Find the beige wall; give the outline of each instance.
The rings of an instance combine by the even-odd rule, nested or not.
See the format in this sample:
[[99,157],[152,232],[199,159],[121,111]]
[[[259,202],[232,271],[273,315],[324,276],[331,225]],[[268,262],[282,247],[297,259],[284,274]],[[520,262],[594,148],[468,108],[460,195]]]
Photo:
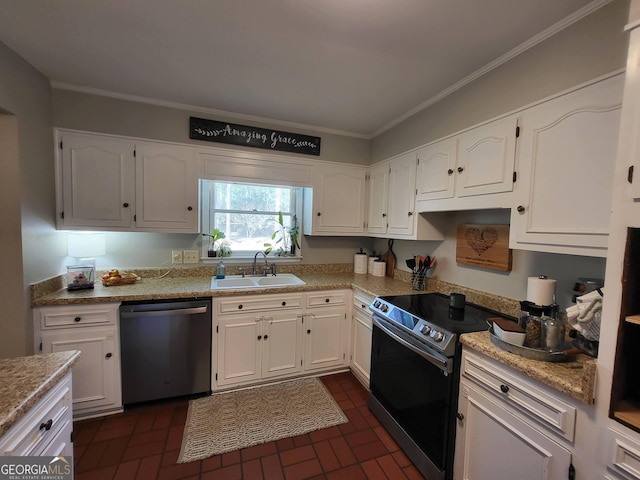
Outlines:
[[[55,127],[81,130],[182,143],[188,143],[234,149],[242,148],[229,145],[192,140],[188,136],[189,117],[193,116],[254,126],[317,136],[321,136],[321,153],[320,157],[283,153],[295,157],[368,165],[370,157],[370,144],[369,140],[274,125],[256,123],[232,118],[216,117],[204,113],[172,108],[61,89],[53,89],[53,123]],[[261,149],[251,149],[259,153]]]
[[372,163],[376,162],[438,139],[605,74],[625,67],[628,38],[623,28],[627,20],[629,0],[615,0],[582,20],[558,33],[440,101],[373,139],[372,144]]
[[0,357],[23,355],[32,352],[32,327],[28,284],[59,273],[62,266],[61,260],[65,251],[64,238],[54,229],[54,178],[51,121],[51,94],[48,80],[7,47],[0,43],[0,109],[3,113],[0,120],[0,163],[2,171],[0,178],[0,216],[2,223],[0,230],[0,258],[4,271],[2,286],[0,290]]

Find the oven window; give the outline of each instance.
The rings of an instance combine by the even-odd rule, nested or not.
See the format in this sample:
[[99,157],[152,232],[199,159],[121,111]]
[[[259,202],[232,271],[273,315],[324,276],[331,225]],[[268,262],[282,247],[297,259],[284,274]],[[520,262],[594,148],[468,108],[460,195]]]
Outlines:
[[414,441],[440,469],[444,470],[447,457],[447,449],[451,440],[452,412],[456,402],[453,396],[453,375],[446,375],[433,363],[403,346],[374,325],[373,329],[371,374],[370,381],[371,392]]

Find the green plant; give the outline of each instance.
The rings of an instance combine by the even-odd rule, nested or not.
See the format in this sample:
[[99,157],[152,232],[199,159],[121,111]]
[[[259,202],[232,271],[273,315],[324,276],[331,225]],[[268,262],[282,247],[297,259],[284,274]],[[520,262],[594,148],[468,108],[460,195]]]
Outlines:
[[[268,242],[264,244],[265,248],[264,253],[267,255],[271,253],[276,246],[280,245],[278,251],[278,255],[283,256],[289,252],[288,241],[290,238],[293,242],[292,232],[293,226],[288,231],[284,223],[282,212],[279,210],[277,220],[273,220],[278,226],[271,236],[272,243]],[[297,238],[297,220],[294,222],[296,234],[295,244],[298,245]]]
[[220,256],[226,257],[231,255],[231,250],[229,246],[228,242],[222,242],[218,245],[215,243],[225,238],[225,233],[217,228],[214,228],[211,234],[202,233],[202,236],[209,237],[209,246],[208,248],[209,256]]
[[297,216],[294,214],[292,218],[292,225],[289,229],[289,235],[292,243],[295,247],[299,249],[300,248],[299,239],[299,232],[298,227]]

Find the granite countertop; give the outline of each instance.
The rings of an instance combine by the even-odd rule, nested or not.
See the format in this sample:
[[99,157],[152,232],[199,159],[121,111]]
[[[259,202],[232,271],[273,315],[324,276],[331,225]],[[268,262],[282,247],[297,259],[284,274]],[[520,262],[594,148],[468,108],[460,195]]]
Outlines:
[[0,359],[0,435],[4,434],[10,428],[67,373],[80,357],[80,351],[70,351],[23,357]]
[[299,273],[298,277],[305,281],[306,285],[291,286],[274,288],[210,290],[210,276],[193,276],[158,278],[144,278],[135,284],[105,287],[98,281],[93,289],[70,291],[65,288],[33,299],[32,306],[62,305],[116,302],[140,300],[169,299],[191,297],[213,297],[281,293],[299,292],[328,289],[348,289],[355,288],[373,296],[384,295],[396,295],[416,293],[407,282],[387,277],[375,277],[371,275],[348,273]]
[[591,404],[594,397],[597,359],[583,354],[577,355],[573,361],[554,363],[533,360],[508,352],[497,347],[491,342],[489,331],[484,331],[469,334],[465,334],[460,337],[461,343],[466,347],[481,353],[562,393],[584,404]]

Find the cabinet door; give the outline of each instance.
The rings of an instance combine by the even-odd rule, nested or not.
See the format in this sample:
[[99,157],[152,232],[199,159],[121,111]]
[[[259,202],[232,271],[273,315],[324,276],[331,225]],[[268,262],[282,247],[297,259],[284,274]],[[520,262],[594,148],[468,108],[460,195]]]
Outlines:
[[515,144],[517,121],[516,116],[511,116],[473,129],[459,136],[458,161],[455,173],[455,195],[459,197],[512,191],[515,156]]
[[362,234],[364,229],[366,190],[366,169],[343,166],[332,166],[330,167],[318,167],[318,171],[314,170],[313,205],[313,211],[309,212],[311,216],[313,234]]
[[68,228],[129,229],[132,224],[134,206],[134,144],[130,141],[89,134],[63,133],[60,137],[59,177],[59,213],[58,224],[60,228]]
[[463,447],[456,449],[455,478],[469,480],[517,478],[524,480],[558,480],[567,478],[571,462],[571,453],[566,449],[537,430],[464,382],[461,385],[461,396],[459,404],[459,411],[463,416],[464,430],[458,424],[458,433],[463,437],[457,439],[457,446]]
[[198,184],[195,152],[192,148],[163,144],[137,143],[136,151],[136,228],[169,231],[198,233]]
[[73,350],[79,350],[81,354],[77,363],[73,368],[72,387],[74,410],[74,416],[110,409],[116,409],[122,406],[120,379],[120,358],[118,344],[118,336],[116,327],[102,327],[100,328],[76,328],[42,332],[42,353],[49,353]]
[[369,187],[368,194],[369,198],[368,209],[368,233],[373,235],[378,234],[385,234],[387,230],[387,209],[388,205],[389,165],[388,161],[371,168],[369,175]]
[[415,192],[416,173],[417,161],[415,153],[410,153],[394,159],[390,161],[388,199],[388,223],[387,234],[394,237],[401,236],[410,236],[414,234],[416,219],[416,212],[415,203],[416,199]]
[[221,386],[261,379],[262,316],[234,316],[229,318],[220,319],[218,328],[217,375],[217,384]]
[[456,177],[455,173],[457,158],[457,139],[454,138],[438,142],[434,144],[421,149],[417,152],[418,160],[418,166],[416,184],[417,200],[432,200],[437,199],[452,198],[454,194],[454,181]]
[[305,370],[314,370],[343,365],[346,357],[343,326],[346,321],[346,307],[331,307],[310,310],[304,317],[303,327],[305,340],[304,363]]
[[262,363],[262,377],[265,378],[300,372],[302,368],[302,316],[300,312],[293,311],[266,315],[263,318]]
[[355,375],[364,381],[366,387],[369,387],[372,337],[372,318],[371,314],[356,308],[355,307],[353,317],[353,332],[352,351],[351,366]]
[[512,210],[512,248],[524,248],[534,250],[597,256],[606,256],[614,168],[617,148],[623,75],[610,79],[551,100],[523,114],[519,150],[522,177],[526,184],[518,206]]

